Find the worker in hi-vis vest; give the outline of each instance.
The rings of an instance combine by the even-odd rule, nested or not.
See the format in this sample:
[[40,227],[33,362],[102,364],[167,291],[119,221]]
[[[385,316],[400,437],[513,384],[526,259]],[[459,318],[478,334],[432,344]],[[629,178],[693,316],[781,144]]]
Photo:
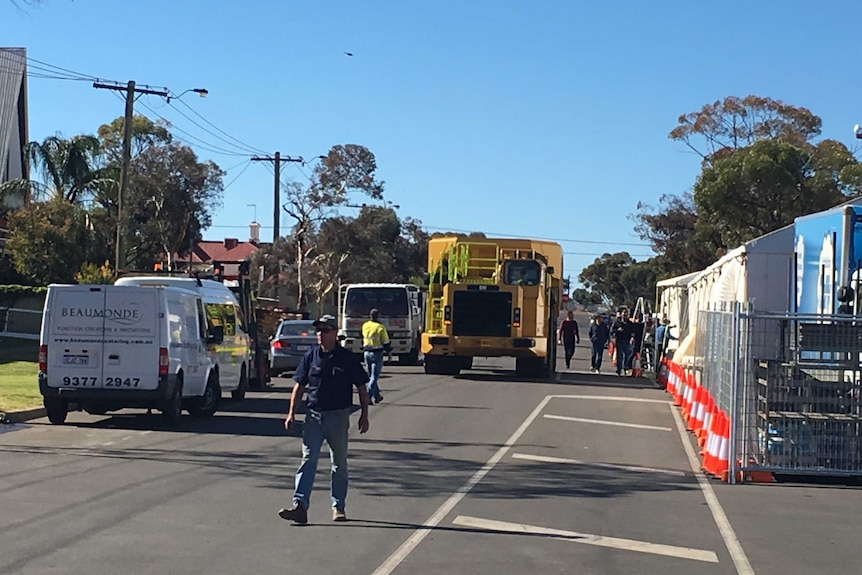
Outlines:
[[383,367],[383,355],[385,350],[391,361],[391,344],[387,330],[379,321],[379,310],[373,308],[370,312],[370,319],[363,324],[362,329],[364,358],[370,378],[367,385],[371,404],[383,402],[383,397],[380,392],[378,381]]

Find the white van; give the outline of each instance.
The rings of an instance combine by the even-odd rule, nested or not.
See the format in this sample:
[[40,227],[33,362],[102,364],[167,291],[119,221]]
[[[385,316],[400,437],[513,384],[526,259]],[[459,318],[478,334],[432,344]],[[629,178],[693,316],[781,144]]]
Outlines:
[[207,330],[203,300],[193,291],[174,288],[149,288],[96,285],[50,285],[46,296],[40,338],[39,363],[39,385],[49,420],[55,424],[63,424],[71,408],[98,415],[129,407],[154,408],[161,410],[168,424],[178,424],[181,409],[185,408],[193,416],[211,416],[217,408],[220,394],[216,370],[206,348],[222,339],[221,329]]
[[218,344],[212,343],[207,346],[217,374],[220,391],[230,391],[232,399],[239,400],[243,399],[249,386],[249,368],[251,364],[251,343],[245,319],[236,298],[229,288],[217,281],[186,277],[158,276],[131,276],[119,278],[114,285],[119,286],[166,287],[185,289],[195,292],[203,301],[208,329],[222,327],[224,340]]

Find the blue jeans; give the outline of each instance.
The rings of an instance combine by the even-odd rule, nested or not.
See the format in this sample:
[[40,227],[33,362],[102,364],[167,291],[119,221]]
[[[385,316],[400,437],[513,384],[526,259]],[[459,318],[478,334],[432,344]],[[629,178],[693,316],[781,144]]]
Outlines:
[[596,342],[591,342],[591,369],[600,369],[602,364],[604,349],[604,344]]
[[330,449],[331,469],[331,485],[330,490],[333,508],[343,510],[345,506],[348,486],[348,469],[347,462],[350,408],[338,410],[319,412],[309,409],[306,414],[303,430],[302,462],[295,476],[294,502],[299,502],[304,508],[308,509],[322,444],[325,439]]
[[382,370],[383,362],[383,350],[379,351],[364,351],[364,357],[368,373],[370,378],[367,386],[369,398],[377,400],[381,398],[378,382]]
[[628,340],[615,340],[616,354],[616,368],[617,374],[621,374],[626,367],[626,363],[632,348]]

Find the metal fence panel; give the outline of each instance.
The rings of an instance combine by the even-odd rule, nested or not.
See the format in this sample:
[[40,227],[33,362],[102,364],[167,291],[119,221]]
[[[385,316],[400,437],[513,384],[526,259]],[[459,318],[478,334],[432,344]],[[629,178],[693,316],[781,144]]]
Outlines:
[[733,442],[737,456],[731,459],[731,467],[738,460],[742,470],[759,470],[786,473],[843,475],[862,475],[862,403],[859,398],[862,375],[862,320],[849,316],[821,316],[760,314],[738,312],[739,330],[737,385],[735,395],[737,403],[731,412],[736,436]]

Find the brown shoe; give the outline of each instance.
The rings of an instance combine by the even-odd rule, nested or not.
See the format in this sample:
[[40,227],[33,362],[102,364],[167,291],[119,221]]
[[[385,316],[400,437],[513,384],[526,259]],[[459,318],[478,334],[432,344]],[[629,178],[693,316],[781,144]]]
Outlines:
[[298,524],[308,524],[307,510],[299,503],[295,503],[291,508],[282,508],[278,513],[281,518],[287,520],[291,520]]
[[342,522],[347,521],[346,514],[344,510],[337,509],[333,509],[332,520],[336,522]]

